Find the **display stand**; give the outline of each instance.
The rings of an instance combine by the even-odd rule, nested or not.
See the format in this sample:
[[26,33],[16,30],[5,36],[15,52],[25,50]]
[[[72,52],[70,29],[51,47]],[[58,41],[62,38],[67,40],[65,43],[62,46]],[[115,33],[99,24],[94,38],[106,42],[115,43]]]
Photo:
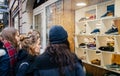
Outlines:
[[[110,71],[113,72],[120,74],[120,39],[120,17],[115,15],[116,13],[117,12],[112,9],[117,10],[115,9],[116,5],[115,4],[117,0],[111,0],[99,4],[86,7],[75,11],[75,19],[76,23],[75,30],[75,52],[78,57],[78,58],[82,59],[82,61],[86,64],[90,64],[88,65],[93,66],[99,69],[102,68],[100,69],[108,70],[104,72],[103,73]],[[116,29],[115,32],[110,33],[110,29]],[[99,75],[99,71],[101,73],[99,70],[96,75],[95,76]],[[112,12],[109,12],[110,9]],[[104,14],[107,13],[106,15]],[[101,74],[100,76],[102,76]]]

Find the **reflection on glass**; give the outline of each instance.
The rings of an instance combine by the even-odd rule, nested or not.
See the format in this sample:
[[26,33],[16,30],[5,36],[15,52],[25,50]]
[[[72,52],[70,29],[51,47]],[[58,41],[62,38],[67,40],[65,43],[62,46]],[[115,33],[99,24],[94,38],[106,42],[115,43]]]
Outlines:
[[42,18],[41,13],[35,16],[35,30],[39,31],[41,36],[40,35],[41,48],[43,48],[43,35],[42,30],[43,32],[42,22]]

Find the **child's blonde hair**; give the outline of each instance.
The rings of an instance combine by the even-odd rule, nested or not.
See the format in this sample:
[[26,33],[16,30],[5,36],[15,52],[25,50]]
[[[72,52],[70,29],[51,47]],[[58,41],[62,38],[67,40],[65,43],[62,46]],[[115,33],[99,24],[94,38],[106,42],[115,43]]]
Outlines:
[[37,53],[36,53],[35,49],[35,45],[40,37],[40,36],[39,32],[35,31],[34,30],[31,34],[30,33],[28,37],[28,35],[26,36],[21,36],[20,40],[21,48],[26,49],[27,50],[29,54],[34,55],[39,54]]

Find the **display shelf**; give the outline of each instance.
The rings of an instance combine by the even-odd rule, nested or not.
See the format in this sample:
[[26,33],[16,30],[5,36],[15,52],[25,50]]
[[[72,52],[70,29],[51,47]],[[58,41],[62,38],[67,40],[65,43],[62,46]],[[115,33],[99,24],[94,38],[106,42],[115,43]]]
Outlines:
[[78,58],[79,58],[83,61],[86,61],[87,63],[86,51],[85,49],[81,48],[75,48],[76,51],[75,51]]
[[97,4],[97,8],[96,6],[97,11],[96,9],[97,19],[99,19],[109,17],[113,17],[111,16],[100,17],[103,16],[107,11],[107,6],[115,4],[115,1],[114,0],[111,0]]
[[[96,21],[92,20],[88,20],[90,21],[87,21],[87,23],[86,30],[87,28],[86,34],[92,34],[92,33],[95,29],[99,29],[100,30],[102,25],[101,24],[101,20],[94,20]],[[100,35],[100,32],[99,33]]]
[[[75,16],[75,20],[77,23],[80,19],[84,18],[87,18],[89,13],[90,14],[91,14],[91,11],[93,11],[92,14],[94,13],[96,16],[96,5],[92,5],[94,6],[91,6],[83,8],[80,9],[75,11],[76,12]],[[90,19],[89,18],[89,20],[90,20]],[[90,16],[90,15],[89,15],[89,16]]]
[[115,43],[116,43],[115,47],[116,47],[115,49],[119,55],[120,53],[120,34],[119,36],[115,36]]
[[101,65],[101,53],[96,53],[96,51],[92,50],[87,50],[88,59],[89,61],[87,62],[93,64],[97,65]]
[[102,53],[102,58],[103,62],[102,60],[102,65],[104,68],[107,64],[108,65],[112,64],[112,54],[111,53],[103,52]]
[[97,46],[98,50],[109,52],[116,52],[115,47],[115,40],[114,36],[110,36],[106,35],[108,36],[97,36]]
[[76,47],[87,49],[96,49],[96,39],[94,35],[88,35],[90,36],[86,35],[78,35],[76,36],[77,40],[76,38],[77,42]]
[[105,67],[96,65],[86,62],[83,61],[83,62],[92,66],[98,67],[99,68],[104,69],[108,71],[120,74],[120,71],[116,70],[108,69]]
[[77,24],[76,30],[76,34],[79,34],[77,35],[81,34],[85,34],[86,32],[86,22],[84,21],[80,22],[75,23]]
[[[103,59],[103,65],[102,65],[106,69],[111,71],[113,71],[117,73],[120,73],[120,68],[119,68],[120,66],[118,64],[120,64],[120,60],[116,58],[117,57],[120,58],[120,55],[119,54],[112,54],[112,53],[110,53],[108,54],[108,52],[102,52],[102,56],[104,59]],[[118,56],[119,55],[119,57]],[[117,55],[117,56],[116,55]],[[116,57],[115,56],[116,56]]]
[[[119,70],[109,69],[107,65],[111,65],[111,64],[115,63],[115,62],[120,64],[120,61],[118,59],[120,59],[120,56],[119,57],[118,55],[120,55],[120,29],[119,23],[120,21],[120,17],[116,17],[116,15],[101,16],[103,15],[107,12],[109,7],[114,6],[116,2],[115,1],[117,0],[109,0],[111,1],[106,1],[106,2],[91,6],[86,7],[78,10],[76,10],[75,15],[76,26],[75,27],[75,41],[76,39],[75,43],[76,43],[75,47],[76,47],[80,50],[75,49],[75,52],[80,59],[83,56],[85,56],[85,62],[91,65],[93,65],[99,68],[103,68],[104,69],[115,72],[120,73],[120,70]],[[91,10],[93,13],[93,15],[96,15],[96,18],[92,19],[87,19],[83,21],[80,21],[78,20],[84,17],[89,17],[87,16],[91,14]],[[116,29],[117,27],[117,31],[115,33],[113,30]],[[85,46],[80,47],[80,44],[85,45]],[[86,32],[82,33],[80,32],[84,30]],[[85,14],[81,16],[80,13]],[[109,31],[111,30],[111,28],[113,32]],[[117,57],[117,59],[116,59],[115,57]],[[111,8],[114,9],[116,8]],[[118,68],[119,69],[120,69],[120,67]],[[95,8],[92,8],[93,7]],[[90,9],[87,9],[88,8]],[[83,43],[85,44],[82,44]],[[117,53],[117,56],[116,55]]]

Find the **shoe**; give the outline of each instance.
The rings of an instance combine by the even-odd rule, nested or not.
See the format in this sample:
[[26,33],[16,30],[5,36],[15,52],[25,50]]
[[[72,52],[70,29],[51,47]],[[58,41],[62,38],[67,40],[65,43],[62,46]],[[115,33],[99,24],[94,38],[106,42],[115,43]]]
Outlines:
[[116,64],[117,63],[113,63],[109,65],[107,65],[105,66],[109,69],[116,70],[120,70],[120,65]]
[[106,44],[108,45],[106,46],[114,46],[114,42],[110,42]]
[[103,15],[100,17],[112,16],[114,15],[112,11],[108,11]]
[[114,46],[115,42],[114,44],[114,38],[112,37],[108,37],[106,41],[108,42],[106,43],[108,47],[109,46]]
[[93,64],[100,65],[101,61],[99,59],[95,59],[90,62]]
[[91,19],[96,19],[96,15],[93,15],[88,18],[88,19],[93,20]]
[[102,76],[120,76],[120,74],[113,72],[112,73],[111,71],[106,73]]
[[95,50],[96,48],[96,44],[87,44],[87,48]]
[[86,25],[87,24],[83,25],[83,28],[80,32],[80,34],[85,34],[86,32]]
[[114,51],[114,47],[112,46],[102,46],[98,48],[100,49],[98,50],[107,51],[113,52]]
[[91,34],[96,33],[94,34],[100,33],[100,30],[98,29],[94,29],[91,33]]
[[80,19],[79,18],[79,22],[87,20],[87,19],[88,18],[84,17]]
[[110,68],[116,68],[120,67],[118,64],[114,63],[110,65]]
[[112,26],[112,28],[105,32],[105,34],[117,35],[118,35],[118,29],[117,28],[113,28]]
[[80,48],[85,48],[86,46],[86,44],[84,43],[82,43],[80,44],[79,45]]

